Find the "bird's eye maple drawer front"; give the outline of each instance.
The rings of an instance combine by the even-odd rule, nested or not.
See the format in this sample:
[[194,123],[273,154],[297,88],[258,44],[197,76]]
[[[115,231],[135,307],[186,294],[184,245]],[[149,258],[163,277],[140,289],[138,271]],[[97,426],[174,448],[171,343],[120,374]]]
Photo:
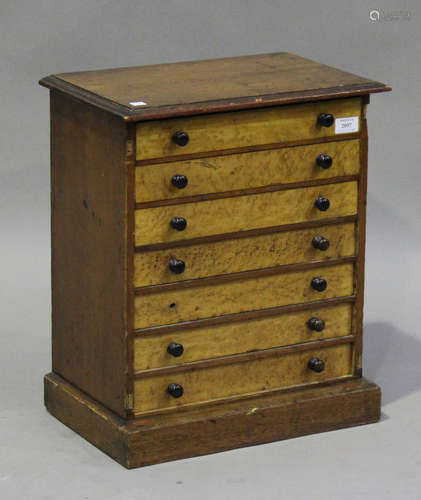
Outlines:
[[177,205],[140,209],[135,211],[135,244],[138,246],[248,230],[337,217],[353,215],[357,214],[357,182],[353,181],[320,186],[292,189],[191,203]]
[[316,228],[279,232],[257,236],[219,241],[154,251],[144,251],[136,253],[134,257],[134,283],[136,287],[207,277],[297,263],[346,257],[355,255],[355,223],[350,223],[321,226]]
[[266,352],[264,356],[258,356],[254,359],[205,368],[198,367],[161,375],[148,376],[142,377],[135,381],[134,394],[135,412],[140,412],[177,407],[236,396],[265,392],[304,384],[315,383],[352,375],[352,348],[350,344],[339,345],[299,352],[287,353],[276,351],[274,353]]
[[350,335],[352,331],[352,304],[347,303],[334,306],[310,308],[304,311],[279,314],[274,316],[191,329],[181,329],[176,332],[146,335],[142,334],[135,338],[134,345],[134,369],[138,371],[220,357],[234,354],[314,341],[330,338]]
[[335,135],[335,118],[360,117],[361,107],[361,98],[329,100],[309,103],[204,115],[198,116],[141,122],[137,125],[136,140],[136,160],[143,160],[214,151],[271,144],[331,137]]
[[209,157],[143,166],[136,168],[136,201],[140,203],[168,199],[180,198],[198,195],[262,187],[277,184],[283,184],[314,180],[318,180],[341,176],[356,175],[359,171],[359,139],[310,145]]
[[353,262],[343,264],[314,268],[310,270],[284,273],[238,280],[222,280],[217,284],[183,287],[170,287],[169,290],[144,293],[135,297],[135,328],[141,328],[180,322],[241,312],[344,296],[350,296],[353,292]]

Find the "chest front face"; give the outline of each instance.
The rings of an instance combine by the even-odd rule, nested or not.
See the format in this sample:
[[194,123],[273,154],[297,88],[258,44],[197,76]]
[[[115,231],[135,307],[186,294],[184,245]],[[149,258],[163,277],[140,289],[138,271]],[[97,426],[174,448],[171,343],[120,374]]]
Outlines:
[[[359,209],[364,199],[364,151],[365,105],[360,97],[142,122],[136,124],[134,297],[134,413],[141,414],[236,398],[246,398],[303,385],[312,385],[356,376],[360,367],[358,297],[364,283],[358,278],[362,216]],[[338,133],[335,124],[346,119],[352,120],[356,126],[352,132]],[[308,363],[317,357],[325,365],[322,371],[312,370]],[[176,398],[168,389],[173,384],[182,387],[183,395]],[[311,319],[324,327],[311,328]]]
[[[116,458],[126,466],[136,466],[376,420],[379,414],[379,389],[361,377],[367,153],[366,111],[369,92],[381,92],[389,87],[287,54],[276,54],[196,63],[59,75],[44,80],[52,89],[53,303],[53,374],[46,377],[47,401],[53,401],[51,386],[70,383],[68,405],[88,405],[83,398],[93,398],[99,412],[108,409],[128,421],[119,433],[130,432],[134,443]],[[47,402],[50,411],[110,454],[106,441],[99,440]],[[250,429],[258,415],[265,415],[272,429],[263,427],[258,436],[250,437]],[[171,428],[177,442],[166,446],[166,433]],[[186,435],[188,421],[195,429],[193,438]],[[71,89],[75,95],[69,98],[62,93]]]

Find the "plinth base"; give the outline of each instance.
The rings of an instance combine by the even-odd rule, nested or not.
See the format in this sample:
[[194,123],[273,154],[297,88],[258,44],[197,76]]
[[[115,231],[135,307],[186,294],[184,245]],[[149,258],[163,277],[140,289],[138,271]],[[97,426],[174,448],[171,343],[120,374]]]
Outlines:
[[380,416],[381,391],[379,387],[363,378],[353,379],[323,387],[302,389],[175,413],[150,416],[125,421],[72,386],[54,373],[45,376],[45,404],[49,412],[62,422],[127,468],[132,468],[270,442],[347,427],[376,422]]

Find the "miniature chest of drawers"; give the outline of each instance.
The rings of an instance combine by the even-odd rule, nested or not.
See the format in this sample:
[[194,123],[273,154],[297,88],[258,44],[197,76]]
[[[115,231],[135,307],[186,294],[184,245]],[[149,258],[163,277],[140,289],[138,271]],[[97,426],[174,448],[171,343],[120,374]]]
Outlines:
[[387,91],[390,87],[285,52],[245,57],[53,75],[39,82],[50,89],[51,109],[52,255],[52,373],[45,376],[45,404],[52,414],[126,467],[134,467],[376,421],[380,413],[380,389],[361,375],[367,157],[366,109],[370,93]]

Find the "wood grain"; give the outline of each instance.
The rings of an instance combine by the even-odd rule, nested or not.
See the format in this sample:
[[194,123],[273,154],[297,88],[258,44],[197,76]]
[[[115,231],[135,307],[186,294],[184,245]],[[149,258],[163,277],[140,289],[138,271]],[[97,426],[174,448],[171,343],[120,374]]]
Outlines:
[[[206,277],[303,262],[309,262],[355,255],[355,225],[350,223],[308,229],[274,233],[253,237],[222,241],[205,244],[154,251],[136,253],[134,257],[134,285],[137,287]],[[314,248],[312,244],[313,237],[321,235],[329,240],[331,246],[325,251],[321,251]],[[183,274],[175,274],[169,270],[169,263],[171,259],[180,259],[187,265]]]
[[[347,182],[335,184],[244,196],[171,206],[136,210],[135,217],[135,242],[137,246],[206,236],[309,221],[320,220],[327,218],[355,215],[357,211],[357,182]],[[174,216],[186,218],[188,227],[183,231],[178,231],[170,228],[170,221]],[[320,196],[330,199],[330,208],[324,212],[318,210],[314,205],[315,199]]]
[[127,315],[128,297],[126,269],[128,256],[127,241],[127,213],[128,181],[125,168],[127,127],[120,119],[89,106],[83,105],[66,96],[51,92],[51,124],[52,284],[52,362],[54,371],[120,415],[125,416],[127,381],[126,376],[128,319]]
[[[248,110],[228,113],[154,121],[141,122],[137,124],[136,156],[138,160],[198,153],[208,151],[238,148],[257,145],[279,143],[312,138],[329,137],[335,135],[335,127],[322,127],[317,124],[317,118],[320,113],[331,113],[337,118],[341,117],[360,116],[361,104],[361,98],[350,98],[346,99],[276,107],[264,109]],[[181,147],[173,143],[172,136],[177,131],[187,132],[190,140],[186,146]]]
[[290,392],[275,392],[267,395],[187,410],[159,415],[145,416],[129,421],[124,421],[56,375],[50,374],[45,377],[45,404],[50,413],[127,468],[132,468],[267,442],[374,422],[379,419],[381,394],[379,387],[363,378],[347,379],[331,384],[319,384]]
[[[165,334],[140,336],[136,337],[134,343],[134,369],[138,371],[165,366],[179,365],[184,363],[234,354],[288,345],[314,341],[329,338],[350,335],[352,325],[351,320],[352,304],[348,303],[326,308],[320,307],[312,307],[307,310],[265,318],[212,326],[191,330],[181,330]],[[321,318],[325,323],[325,327],[322,332],[316,332],[309,329],[307,325],[308,320],[313,317]],[[173,357],[167,351],[167,347],[172,342],[183,344],[184,350],[183,356]]]
[[[287,387],[319,382],[352,374],[352,350],[350,344],[320,349],[313,349],[309,351],[282,355],[277,354],[271,357],[209,368],[193,370],[159,376],[140,378],[135,381],[135,412],[180,407],[187,405],[207,402],[213,400],[235,396],[264,392]],[[325,370],[321,373],[315,373],[306,366],[312,357],[320,357],[325,363]],[[169,383],[177,383],[182,385],[184,389],[184,395],[180,398],[173,398],[166,390]]]
[[[222,156],[218,156],[144,166],[136,168],[136,201],[140,203],[214,193],[268,186],[275,184],[285,184],[311,180],[320,180],[338,176],[357,175],[359,170],[359,140],[350,140],[312,145],[261,151]],[[332,167],[328,169],[322,168],[316,164],[316,157],[321,154],[329,154],[333,161]],[[181,174],[187,176],[188,184],[185,188],[179,189],[173,186],[171,180],[174,174]]]
[[[39,83],[50,88],[54,88],[120,116],[127,120],[138,120],[162,118],[179,115],[212,112],[330,98],[344,97],[391,90],[389,86],[291,54],[283,52],[229,58],[134,67],[58,74],[43,78]],[[139,101],[146,101],[147,105],[136,107],[129,103]]]
[[[353,291],[353,263],[305,271],[277,274],[270,276],[227,282],[202,287],[198,286],[181,289],[176,289],[135,297],[135,328],[141,328],[157,325],[167,324],[253,310],[336,297],[351,295]],[[326,278],[328,285],[324,293],[313,290],[310,285],[311,279],[316,276]]]
[[147,101],[148,106],[166,106],[178,104],[238,98],[248,96],[252,97],[283,92],[298,92],[308,90],[350,85],[363,85],[376,82],[291,54],[282,53],[263,54],[217,59],[112,69],[59,74],[58,77],[67,82],[125,106],[135,108],[130,102],[142,100]]

